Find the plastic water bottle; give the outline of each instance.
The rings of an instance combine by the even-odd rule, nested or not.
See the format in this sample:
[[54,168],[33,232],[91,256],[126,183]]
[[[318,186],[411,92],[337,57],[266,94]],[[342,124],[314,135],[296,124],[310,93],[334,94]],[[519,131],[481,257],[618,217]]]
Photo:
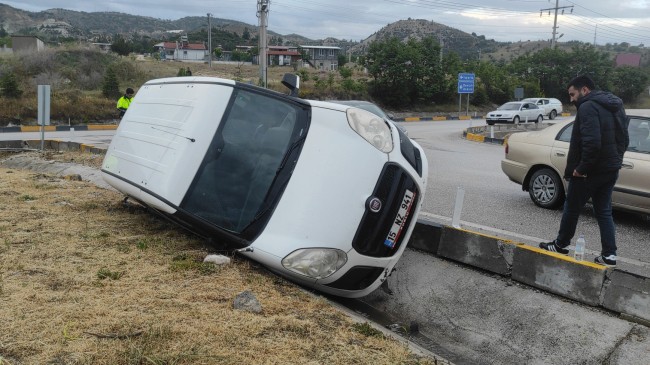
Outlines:
[[574,258],[579,261],[580,261],[584,260],[585,248],[586,242],[583,234],[580,234],[579,238],[577,240],[575,245]]

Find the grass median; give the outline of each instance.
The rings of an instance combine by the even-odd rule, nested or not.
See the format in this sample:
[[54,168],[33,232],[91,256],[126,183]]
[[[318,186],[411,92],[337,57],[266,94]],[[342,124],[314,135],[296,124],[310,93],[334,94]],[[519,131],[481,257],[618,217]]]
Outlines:
[[[231,256],[231,264],[223,266],[203,263],[202,259],[215,250],[187,232],[150,214],[138,205],[124,204],[121,193],[96,187],[92,182],[20,169],[0,168],[0,287],[0,364],[325,364],[430,364],[433,360],[413,355],[405,343],[383,334],[365,323],[358,323],[333,307],[323,298],[304,291],[245,258]],[[100,156],[67,152],[38,154],[34,157],[82,164],[97,167],[101,162]],[[249,289],[261,303],[262,312],[257,314],[232,308],[234,297]]]

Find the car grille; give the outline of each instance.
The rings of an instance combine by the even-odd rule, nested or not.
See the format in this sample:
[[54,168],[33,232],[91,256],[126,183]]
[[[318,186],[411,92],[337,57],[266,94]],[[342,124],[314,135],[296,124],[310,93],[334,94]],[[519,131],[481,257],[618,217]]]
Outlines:
[[[367,206],[352,243],[353,248],[362,255],[374,257],[390,257],[397,252],[404,241],[405,233],[413,222],[414,214],[420,198],[420,192],[416,183],[406,171],[394,163],[386,163],[372,195],[377,198],[383,203],[380,211],[376,213],[371,211]],[[407,189],[416,194],[412,204],[411,210],[405,223],[402,233],[392,248],[385,245],[385,241],[400,207],[402,200]]]

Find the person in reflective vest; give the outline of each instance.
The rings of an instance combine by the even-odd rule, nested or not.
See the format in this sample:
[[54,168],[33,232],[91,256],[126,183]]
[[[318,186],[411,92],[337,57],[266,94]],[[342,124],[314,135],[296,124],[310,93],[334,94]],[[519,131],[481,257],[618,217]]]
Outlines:
[[131,88],[127,88],[126,91],[125,95],[120,98],[117,103],[116,107],[120,112],[119,117],[122,118],[129,106],[133,97],[134,97],[134,90]]

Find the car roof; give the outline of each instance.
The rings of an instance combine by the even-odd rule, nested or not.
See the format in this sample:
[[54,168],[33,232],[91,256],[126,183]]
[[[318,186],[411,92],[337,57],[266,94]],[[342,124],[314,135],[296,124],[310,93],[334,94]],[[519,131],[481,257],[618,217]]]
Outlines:
[[531,102],[535,102],[539,100],[544,100],[546,99],[550,101],[555,101],[560,102],[559,99],[555,98],[541,97],[537,98],[525,98],[521,101]]
[[627,115],[630,116],[646,117],[650,117],[650,109],[627,109],[626,112]]

